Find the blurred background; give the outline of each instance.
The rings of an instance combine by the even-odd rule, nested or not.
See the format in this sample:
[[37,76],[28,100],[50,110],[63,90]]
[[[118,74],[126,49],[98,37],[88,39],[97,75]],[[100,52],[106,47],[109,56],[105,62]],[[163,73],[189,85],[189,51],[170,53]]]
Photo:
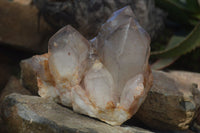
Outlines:
[[198,0],[83,0],[15,0],[0,0],[0,76],[0,89],[3,88],[11,75],[20,76],[20,68],[19,66],[20,60],[28,58],[36,54],[41,54],[47,52],[48,40],[58,29],[68,24],[72,25],[88,39],[95,37],[100,27],[111,14],[116,10],[128,5],[130,5],[142,27],[150,34],[152,42],[151,43],[151,51],[150,64],[153,69],[174,70],[183,70],[195,72],[200,72],[200,1]]

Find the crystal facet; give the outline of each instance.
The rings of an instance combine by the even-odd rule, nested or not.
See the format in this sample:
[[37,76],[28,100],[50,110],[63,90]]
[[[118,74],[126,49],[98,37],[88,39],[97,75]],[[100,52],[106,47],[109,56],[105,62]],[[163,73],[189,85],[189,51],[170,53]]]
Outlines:
[[62,103],[67,106],[71,106],[72,103],[71,98],[71,87],[72,87],[79,84],[82,78],[86,68],[87,62],[89,43],[83,36],[72,27],[68,25],[68,26],[64,27],[55,34],[49,41],[49,47],[48,51],[49,57],[49,66],[51,74],[52,74],[56,84],[56,87],[60,95],[61,103]]
[[150,51],[150,39],[148,35],[137,22],[131,8],[128,6],[113,13],[113,14],[101,28],[99,34],[90,42],[83,37],[80,33],[70,26],[67,26],[58,31],[49,41],[49,45],[48,54],[33,57],[32,60],[38,59],[31,62],[33,67],[37,73],[38,80],[39,94],[42,97],[48,98],[50,97],[66,106],[72,107],[75,112],[88,115],[99,119],[113,125],[119,125],[130,118],[134,115],[144,100],[151,85],[152,79],[151,72],[148,64],[148,60]]
[[142,29],[136,20],[130,7],[126,7],[114,13],[102,27],[99,34],[97,38],[98,44],[97,43],[99,54],[99,55],[102,59],[105,66],[111,74],[113,77],[116,89],[118,93],[118,96],[120,96],[123,90],[124,86],[128,80],[138,74],[142,74],[145,69],[147,69],[148,60],[150,49],[149,45],[150,41],[148,34]]

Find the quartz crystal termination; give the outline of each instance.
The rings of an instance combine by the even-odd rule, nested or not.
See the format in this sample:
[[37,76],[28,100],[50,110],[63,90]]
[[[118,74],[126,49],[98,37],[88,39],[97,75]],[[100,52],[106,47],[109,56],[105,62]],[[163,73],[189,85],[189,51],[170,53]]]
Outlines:
[[52,75],[56,84],[56,87],[58,91],[60,98],[61,103],[67,106],[72,106],[71,95],[71,90],[73,86],[79,85],[83,77],[84,72],[86,71],[87,63],[88,52],[89,46],[89,42],[77,31],[72,27],[69,25],[59,30],[54,36],[50,38],[48,47],[49,60],[48,58],[50,72]]
[[94,117],[112,125],[120,125],[125,121],[131,118],[136,112],[145,99],[148,91],[151,86],[152,80],[151,72],[148,64],[148,60],[150,51],[150,39],[148,35],[140,26],[137,22],[131,8],[127,6],[115,12],[101,28],[98,35],[91,43],[87,40],[77,31],[69,25],[58,31],[49,41],[49,46],[48,53],[43,55],[33,57],[27,60],[27,62],[32,69],[37,73],[37,82],[39,90],[38,92],[41,97],[50,98],[66,106],[71,107],[76,112]]
[[141,74],[147,69],[148,65],[148,61],[150,50],[149,44],[150,42],[150,37],[138,23],[135,19],[135,17],[130,7],[125,7],[120,10],[116,11],[107,21],[101,28],[101,29],[97,37],[97,48],[98,46],[99,55],[103,61],[103,63],[113,77],[116,89],[118,91],[118,95],[120,96],[127,81],[129,80],[138,74]]

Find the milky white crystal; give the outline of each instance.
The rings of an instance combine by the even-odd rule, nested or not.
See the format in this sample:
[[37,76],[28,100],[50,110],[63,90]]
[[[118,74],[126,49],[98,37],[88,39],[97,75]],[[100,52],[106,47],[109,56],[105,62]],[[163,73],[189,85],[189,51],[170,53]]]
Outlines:
[[39,62],[32,62],[37,66],[39,94],[42,97],[52,97],[62,104],[66,106],[72,107],[75,112],[95,117],[112,125],[119,125],[130,118],[134,115],[144,100],[151,85],[151,72],[148,65],[148,61],[150,50],[150,39],[148,35],[137,22],[131,8],[128,6],[113,13],[113,14],[101,28],[98,35],[91,43],[83,37],[80,33],[70,26],[67,26],[58,31],[49,41],[49,45],[48,54],[44,55],[38,56]]
[[61,102],[62,103],[67,106],[71,106],[72,102],[71,97],[71,87],[72,87],[79,84],[82,79],[84,73],[87,65],[87,61],[89,44],[88,40],[87,40],[78,32],[72,27],[68,25],[57,32],[49,41],[49,47],[48,51],[49,57],[49,64],[50,72],[52,75],[56,84],[56,87],[59,93]]
[[[105,109],[108,105],[110,101],[111,102],[114,104],[115,100],[114,89],[114,84],[113,79],[111,75],[108,71],[103,65],[100,61],[96,60],[96,61],[93,65],[85,75],[84,82],[84,86],[87,94],[92,103],[95,103],[97,107],[101,109]],[[102,99],[103,97],[103,101]]]

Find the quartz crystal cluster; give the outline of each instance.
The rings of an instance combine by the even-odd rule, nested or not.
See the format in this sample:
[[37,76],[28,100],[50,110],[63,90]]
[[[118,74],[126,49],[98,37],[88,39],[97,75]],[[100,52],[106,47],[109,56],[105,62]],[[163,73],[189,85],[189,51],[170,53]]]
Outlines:
[[148,61],[150,50],[150,39],[148,35],[135,19],[135,17],[130,7],[128,6],[113,13],[111,17],[103,24],[97,36],[90,41],[86,39],[77,31],[69,25],[61,29],[49,40],[48,53],[34,56],[28,61],[30,65],[37,74],[37,85],[39,89],[38,93],[41,97],[50,98],[68,107],[72,107],[74,111],[83,114],[100,119],[101,120],[112,125],[120,125],[134,115],[144,100],[151,85],[152,80],[151,73],[148,63]]

